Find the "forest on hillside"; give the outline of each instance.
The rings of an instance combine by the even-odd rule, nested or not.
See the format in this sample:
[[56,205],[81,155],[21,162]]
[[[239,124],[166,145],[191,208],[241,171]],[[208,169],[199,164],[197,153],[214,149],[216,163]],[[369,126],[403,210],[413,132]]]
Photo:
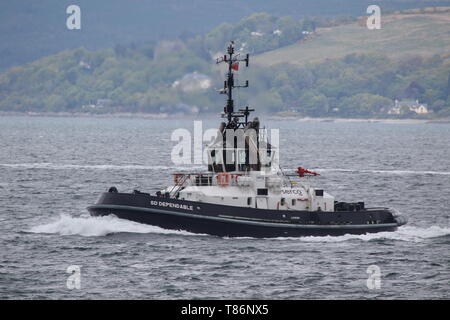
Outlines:
[[[215,65],[214,58],[224,50],[229,39],[237,39],[235,47],[243,53],[257,54],[301,41],[317,28],[353,21],[352,17],[328,18],[305,18],[277,17],[263,13],[251,15],[234,24],[223,24],[206,34],[194,37],[186,36],[175,39],[141,44],[117,45],[113,48],[93,51],[82,48],[64,51],[23,66],[12,68],[0,75],[0,111],[35,112],[85,112],[98,113],[131,112],[159,113],[164,112],[203,113],[220,112],[225,98],[216,92],[223,86],[223,70]],[[450,56],[436,56],[424,58],[413,54],[396,61],[380,53],[360,54],[351,54],[339,59],[304,65],[292,65],[285,63],[271,66],[253,65],[247,69],[240,67],[238,79],[250,81],[250,88],[242,90],[237,94],[237,104],[255,106],[259,112],[271,113],[284,111],[295,112],[302,116],[325,117],[333,116],[350,117],[385,117],[396,99],[418,100],[428,105],[433,117],[450,117]],[[417,116],[406,109],[401,116]]]
[[[107,49],[117,44],[140,43],[204,34],[222,22],[234,23],[255,12],[268,12],[277,16],[289,15],[296,19],[307,16],[343,16],[347,15],[358,16],[364,15],[367,7],[375,3],[371,0],[241,0],[166,0],[162,1],[154,0],[20,0],[16,1],[0,1],[0,72],[10,67],[24,64],[61,51],[83,47],[92,50]],[[384,13],[391,9],[398,10],[413,8],[450,5],[450,0],[378,0],[377,4],[381,6]],[[70,5],[78,5],[81,9],[82,17],[81,30],[67,30],[66,25],[66,8]]]

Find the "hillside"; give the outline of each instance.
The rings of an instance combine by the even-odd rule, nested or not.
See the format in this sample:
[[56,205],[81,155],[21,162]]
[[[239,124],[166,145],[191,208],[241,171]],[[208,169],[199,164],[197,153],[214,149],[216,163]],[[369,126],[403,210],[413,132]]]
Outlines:
[[[162,1],[146,0],[30,0],[9,1],[0,1],[0,71],[16,65],[21,65],[64,50],[84,47],[90,50],[109,48],[119,44],[141,43],[152,40],[172,39],[181,36],[190,36],[207,32],[219,24],[225,22],[234,23],[255,12],[267,12],[276,16],[289,15],[297,19],[307,15],[314,16],[348,15],[357,16],[364,14],[365,10],[372,0],[264,0],[166,0]],[[382,8],[401,9],[443,5],[450,5],[450,0],[378,0],[377,2]],[[67,5],[80,5],[82,16],[81,30],[69,31],[65,25]]]
[[[265,13],[253,14],[233,24],[222,24],[202,36],[130,45],[117,45],[112,48],[94,51],[83,48],[67,50],[9,70],[0,74],[0,111],[15,112],[71,112],[109,113],[126,112],[153,113],[197,113],[220,112],[225,98],[216,92],[223,86],[223,70],[216,66],[213,57],[225,47],[230,39],[236,39],[236,48],[242,52],[263,53],[252,57],[250,69],[240,68],[235,80],[250,80],[250,88],[236,92],[236,104],[255,106],[259,112],[294,112],[298,115],[320,117],[450,117],[450,49],[448,16],[441,14],[419,14],[411,12],[407,15],[392,15],[384,19],[383,30],[370,31],[356,24],[333,18],[328,20],[309,18],[278,17]],[[410,107],[417,99],[429,111],[419,114]],[[305,40],[305,35],[316,30],[320,30],[314,38]],[[409,104],[398,110],[396,100]],[[330,28],[319,28],[326,25],[335,26]]]
[[263,65],[271,65],[288,62],[295,64],[313,63],[329,59],[336,59],[352,53],[365,53],[374,52],[384,54],[393,58],[398,58],[410,54],[425,56],[450,54],[450,12],[422,14],[395,14],[382,16],[382,30],[368,30],[364,21],[357,22],[330,28],[319,28],[311,39],[275,50],[264,53],[255,57],[254,62]]

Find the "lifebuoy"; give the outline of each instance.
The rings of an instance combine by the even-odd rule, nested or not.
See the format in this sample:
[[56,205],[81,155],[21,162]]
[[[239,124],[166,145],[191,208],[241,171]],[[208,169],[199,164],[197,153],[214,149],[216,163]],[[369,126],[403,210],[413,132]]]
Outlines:
[[228,186],[230,183],[230,174],[225,172],[226,173],[221,173],[216,176],[218,184],[218,185],[224,187],[224,186]]

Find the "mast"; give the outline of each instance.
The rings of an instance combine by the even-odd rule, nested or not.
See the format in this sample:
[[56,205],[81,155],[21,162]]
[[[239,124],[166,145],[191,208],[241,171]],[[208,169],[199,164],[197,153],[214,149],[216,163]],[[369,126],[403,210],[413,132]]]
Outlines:
[[[224,115],[227,119],[226,129],[235,129],[241,127],[245,127],[248,123],[248,116],[253,109],[249,109],[248,105],[244,109],[240,109],[236,112],[234,111],[233,88],[246,88],[250,85],[247,79],[244,85],[235,85],[234,76],[234,71],[239,70],[239,62],[245,62],[247,68],[249,64],[249,54],[247,53],[245,58],[239,58],[240,54],[235,55],[234,41],[231,41],[227,49],[227,53],[222,57],[217,59],[216,62],[218,64],[223,62],[228,64],[228,69],[224,83],[224,88],[219,92],[223,94],[227,94],[226,106],[224,108]],[[241,121],[240,118],[244,118],[244,121]]]
[[[222,135],[222,145],[219,152],[222,153],[221,160],[222,164],[216,163],[214,159],[208,167],[208,171],[219,172],[223,172],[260,170],[261,165],[258,152],[259,148],[259,122],[258,117],[249,122],[249,115],[255,109],[250,109],[248,106],[235,112],[235,107],[233,97],[233,89],[238,88],[246,88],[250,85],[247,79],[244,85],[240,85],[234,78],[235,72],[239,70],[239,63],[244,61],[247,68],[249,65],[249,53],[242,57],[240,53],[235,54],[234,41],[230,41],[225,55],[217,59],[215,63],[227,63],[227,68],[226,79],[224,82],[224,87],[220,91],[221,94],[226,94],[227,98],[222,117],[227,119],[226,123],[222,122],[218,133]],[[256,163],[250,163],[250,160],[255,158],[249,154],[255,151]],[[215,158],[216,150],[212,150],[210,154],[212,160]],[[237,130],[242,130],[245,135],[236,134]],[[227,136],[230,131],[235,133],[233,136]],[[238,136],[245,140],[238,143]],[[252,139],[252,130],[255,130],[255,135]],[[245,133],[250,133],[246,137]]]

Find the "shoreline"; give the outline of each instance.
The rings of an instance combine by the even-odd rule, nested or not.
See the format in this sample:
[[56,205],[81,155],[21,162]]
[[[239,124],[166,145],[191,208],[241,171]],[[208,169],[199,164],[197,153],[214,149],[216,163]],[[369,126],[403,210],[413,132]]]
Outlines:
[[[161,120],[168,119],[203,119],[216,118],[218,114],[188,115],[179,113],[170,115],[166,113],[153,114],[147,113],[114,113],[100,114],[76,112],[77,113],[63,112],[10,112],[0,111],[0,117],[9,117],[13,116],[22,117],[44,117],[67,118],[106,118],[139,119]],[[325,118],[283,116],[279,116],[272,114],[265,114],[266,120],[279,121],[310,122],[354,123],[380,123],[403,124],[443,123],[442,124],[450,123],[450,118],[421,119],[411,118],[398,119],[386,118]]]
[[377,123],[400,124],[413,124],[436,123],[450,123],[450,119],[448,118],[425,119],[407,118],[402,119],[382,118],[316,118],[306,117],[302,118],[296,117],[281,117],[273,116],[268,118],[271,120],[284,121],[309,122],[316,122],[347,123]]

